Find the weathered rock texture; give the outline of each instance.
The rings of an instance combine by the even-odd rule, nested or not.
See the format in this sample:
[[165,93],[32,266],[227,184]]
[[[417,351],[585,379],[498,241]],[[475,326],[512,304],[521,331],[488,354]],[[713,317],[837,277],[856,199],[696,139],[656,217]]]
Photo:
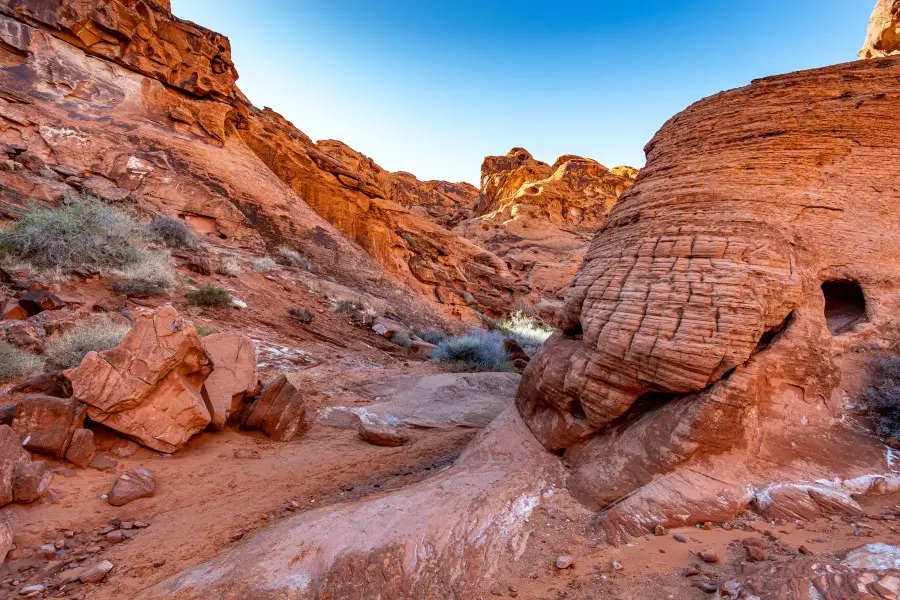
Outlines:
[[520,302],[540,307],[546,316],[551,316],[561,303],[565,288],[572,279],[594,234],[621,194],[632,185],[636,171],[625,166],[610,170],[594,160],[571,155],[562,156],[552,165],[536,160],[523,148],[513,148],[506,156],[487,156],[482,165],[481,191],[472,218],[462,221],[453,231],[499,256],[513,273],[521,279],[522,287]]
[[[271,131],[272,147],[256,136],[269,127],[268,113],[253,109],[236,86],[227,38],[171,15],[168,3],[157,0],[55,0],[51,2],[16,1],[0,3],[0,218],[31,201],[53,203],[72,193],[87,193],[111,202],[128,202],[141,214],[164,214],[183,217],[199,232],[238,246],[260,250],[286,244],[305,252],[322,272],[334,274],[360,289],[381,296],[408,313],[427,310],[420,297],[397,283],[406,283],[397,271],[382,266],[312,209],[306,200],[353,202],[368,195],[344,186],[333,173],[309,162],[311,172],[280,177],[266,163],[279,155],[278,148],[306,138],[291,126]],[[457,195],[463,205],[466,191],[446,190],[421,203],[452,204]],[[381,260],[392,253],[390,243],[372,254]],[[422,190],[443,190],[441,184],[423,184]],[[294,185],[296,178],[312,177],[306,185]],[[467,247],[470,256],[484,253]]]
[[865,42],[859,54],[863,59],[887,56],[900,53],[900,0],[879,0],[872,14]]
[[257,377],[255,344],[251,338],[234,332],[225,332],[202,337],[202,343],[213,363],[213,371],[205,381],[202,390],[210,410],[212,425],[221,429],[233,415],[237,414],[244,401],[257,388]]
[[[900,191],[896,184],[899,153],[888,124],[900,119],[900,57],[854,63],[766,79],[702,100],[670,120],[646,147],[648,162],[635,186],[620,199],[594,240],[565,302],[558,329],[526,370],[516,403],[533,431],[549,450],[563,451],[572,470],[568,488],[584,503],[605,513],[600,525],[612,536],[641,533],[654,523],[670,526],[724,518],[740,511],[752,500],[763,513],[801,518],[856,506],[849,493],[884,492],[898,487],[881,442],[847,423],[847,400],[858,403],[864,384],[859,375],[873,356],[898,350],[900,294],[900,211]],[[850,316],[833,332],[828,321],[837,314]]]
[[201,387],[212,369],[209,357],[194,327],[178,315],[173,307],[167,305],[150,314],[139,315],[134,326],[117,347],[98,353],[90,352],[80,366],[64,372],[72,384],[74,397],[88,405],[87,414],[93,420],[134,438],[144,445],[162,452],[174,452],[210,423],[211,417],[201,393]]
[[452,468],[426,481],[379,498],[308,511],[276,525],[231,548],[218,557],[147,590],[140,598],[164,598],[177,600],[214,597],[305,600],[316,598],[473,598],[500,575],[508,561],[517,560],[529,542],[528,517],[561,483],[563,473],[556,458],[542,450],[513,407],[509,407],[468,447]]

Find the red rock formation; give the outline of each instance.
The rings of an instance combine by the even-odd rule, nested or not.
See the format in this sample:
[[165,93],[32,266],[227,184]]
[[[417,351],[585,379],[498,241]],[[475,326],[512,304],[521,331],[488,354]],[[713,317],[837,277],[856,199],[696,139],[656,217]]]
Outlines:
[[[167,3],[149,0],[104,1],[59,0],[52,2],[7,2],[0,4],[0,212],[7,215],[29,201],[55,202],[68,194],[83,192],[114,202],[130,202],[139,213],[163,213],[185,218],[201,233],[227,239],[229,243],[258,250],[287,243],[305,252],[322,272],[335,274],[354,286],[386,297],[401,310],[424,311],[421,299],[396,284],[372,258],[320,216],[260,160],[241,137],[248,134],[254,114],[234,84],[235,75],[226,38],[170,15]],[[321,172],[332,180],[319,189],[326,191],[346,189],[329,173]],[[291,127],[284,135],[304,137]]]
[[900,0],[879,0],[872,14],[865,42],[859,56],[863,59],[881,57],[900,53]]
[[570,155],[562,156],[552,165],[536,160],[523,148],[514,148],[505,156],[488,156],[482,164],[482,185],[475,216],[459,224],[454,231],[497,255],[505,261],[513,273],[521,277],[525,292],[519,303],[537,305],[545,316],[550,317],[561,304],[565,288],[574,276],[593,235],[622,192],[631,187],[636,172],[626,166],[610,170],[593,160]]
[[557,332],[529,364],[517,402],[530,427],[549,450],[563,450],[572,469],[569,488],[583,503],[607,513],[601,525],[611,537],[644,532],[652,522],[672,526],[732,516],[753,501],[760,511],[808,517],[854,506],[849,494],[884,491],[898,487],[880,441],[847,425],[847,402],[857,402],[864,387],[859,375],[873,355],[893,349],[900,336],[897,289],[900,284],[900,223],[896,144],[885,125],[900,118],[900,56],[774,77],[700,101],[669,121],[647,146],[648,162],[635,186],[621,198],[596,237],[568,295]]

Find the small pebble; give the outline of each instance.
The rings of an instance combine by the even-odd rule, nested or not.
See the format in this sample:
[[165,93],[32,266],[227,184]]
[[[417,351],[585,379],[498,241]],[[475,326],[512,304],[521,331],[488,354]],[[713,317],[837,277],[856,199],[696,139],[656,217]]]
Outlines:
[[573,556],[563,555],[558,557],[554,560],[554,564],[556,568],[561,570],[569,568],[573,566],[574,562]]
[[683,543],[687,543],[687,539],[683,536],[678,534],[674,534],[673,537],[677,542]]
[[710,563],[715,563],[719,562],[719,558],[717,554],[712,550],[706,550],[699,553],[700,558],[705,562]]

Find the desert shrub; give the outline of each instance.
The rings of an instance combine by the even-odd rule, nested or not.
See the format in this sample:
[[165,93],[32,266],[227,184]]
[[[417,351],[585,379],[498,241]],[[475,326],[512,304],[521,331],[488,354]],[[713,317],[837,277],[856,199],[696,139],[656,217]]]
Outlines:
[[417,336],[424,341],[430,344],[436,345],[442,341],[446,336],[444,332],[435,328],[429,328],[417,332]]
[[410,336],[406,333],[401,331],[397,331],[390,337],[390,341],[397,345],[405,348],[409,348],[412,343]]
[[900,441],[900,356],[892,356],[879,359],[873,362],[870,385],[866,392],[865,405],[876,426],[876,433],[883,438],[894,438]]
[[228,306],[232,305],[232,297],[226,289],[207,283],[199,288],[186,294],[186,300],[189,305],[200,306]]
[[41,369],[45,366],[42,359],[6,342],[0,342],[0,381],[9,381],[26,374],[32,371]]
[[240,265],[234,257],[230,255],[222,255],[217,262],[215,269],[218,274],[234,277],[243,274],[243,270]]
[[263,273],[267,273],[272,271],[278,269],[278,263],[270,257],[263,257],[253,262],[252,267],[254,272]]
[[508,361],[508,355],[503,345],[504,336],[496,332],[474,331],[466,335],[447,337],[440,341],[432,352],[431,359],[436,361],[456,363],[470,370],[500,370],[502,365]]
[[99,352],[117,346],[123,337],[129,330],[130,326],[114,321],[106,315],[96,315],[78,325],[71,331],[49,343],[45,351],[45,355],[48,365],[56,369],[67,369],[79,366],[86,355],[91,351]]
[[0,254],[5,259],[22,263],[38,270],[62,269],[69,270],[84,266],[93,266],[97,268],[120,268],[139,263],[142,252],[134,244],[136,237],[137,223],[129,216],[95,199],[80,198],[63,201],[58,208],[48,208],[32,205],[18,212],[16,221],[9,227],[0,231]]
[[529,356],[533,356],[540,348],[553,331],[550,327],[538,319],[527,314],[520,310],[505,316],[492,324],[492,328],[503,334],[507,337],[515,340]]
[[341,299],[332,301],[332,311],[341,314],[354,315],[364,310],[365,308],[364,304],[358,300]]
[[200,241],[194,233],[189,225],[183,220],[167,216],[158,216],[153,218],[145,228],[145,235],[149,238],[159,242],[172,249],[194,249],[200,247]]
[[199,325],[195,327],[197,332],[200,337],[205,337],[216,333],[216,331],[213,327],[206,325]]
[[177,282],[175,273],[168,262],[168,254],[162,253],[146,253],[141,261],[126,268],[116,270],[112,274],[113,279],[110,285],[115,291],[126,295],[140,297],[168,295],[176,286]]
[[306,256],[296,251],[286,247],[281,247],[278,251],[278,257],[277,261],[283,265],[300,267],[308,271],[314,271],[314,265]]
[[310,309],[306,308],[299,308],[293,307],[288,309],[288,313],[291,317],[304,324],[311,324],[314,319],[314,313]]

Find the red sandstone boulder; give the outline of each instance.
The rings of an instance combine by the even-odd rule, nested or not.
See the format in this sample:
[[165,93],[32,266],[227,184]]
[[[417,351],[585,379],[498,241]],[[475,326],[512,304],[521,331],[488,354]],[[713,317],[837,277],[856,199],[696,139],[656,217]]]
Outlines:
[[217,428],[222,428],[232,415],[237,415],[245,399],[252,395],[258,384],[256,365],[255,343],[251,338],[232,332],[225,332],[201,338],[203,345],[211,359],[213,364],[213,370],[204,383],[203,389],[211,415],[211,424]]
[[60,398],[38,394],[32,394],[26,396],[16,403],[12,427],[23,439],[24,447],[32,451],[51,455],[57,458],[64,458],[75,430],[83,426],[86,413],[86,405],[73,398]]
[[93,431],[84,428],[75,430],[65,456],[66,460],[80,467],[88,467],[93,461],[96,455],[96,450]]
[[152,496],[155,490],[155,484],[152,472],[148,469],[140,467],[126,472],[119,476],[108,494],[108,503],[114,506],[122,506],[140,498],[148,497]]
[[361,422],[359,426],[359,435],[364,441],[377,446],[385,446],[389,447],[406,445],[411,439],[411,436],[401,428]]
[[62,300],[48,290],[38,289],[28,290],[19,300],[18,303],[26,312],[30,316],[35,315],[43,311],[56,310],[63,308],[65,304]]
[[860,58],[866,59],[882,57],[900,53],[900,0],[879,0],[872,14],[870,21],[866,39],[863,47],[859,54]]
[[13,429],[6,425],[0,425],[0,507],[12,502],[14,498],[13,487],[14,475],[18,464],[30,461],[29,455],[22,447],[22,439]]
[[14,501],[22,503],[30,503],[43,496],[49,487],[53,477],[53,472],[46,463],[39,461],[22,461],[16,465],[13,481],[13,491]]
[[305,432],[307,428],[306,417],[306,403],[298,391],[285,375],[282,375],[266,386],[259,398],[246,407],[241,424],[241,428],[262,428],[270,438],[279,441],[290,441]]
[[7,555],[13,546],[13,531],[9,524],[5,521],[0,521],[0,565],[2,565],[5,560]]
[[139,315],[134,326],[117,347],[100,353],[90,352],[80,366],[65,372],[66,377],[71,381],[74,397],[88,405],[87,413],[90,418],[135,439],[146,446],[162,452],[175,452],[192,436],[205,428],[210,423],[210,415],[200,390],[211,370],[210,360],[194,327],[178,315],[175,309],[167,305],[150,314]]

